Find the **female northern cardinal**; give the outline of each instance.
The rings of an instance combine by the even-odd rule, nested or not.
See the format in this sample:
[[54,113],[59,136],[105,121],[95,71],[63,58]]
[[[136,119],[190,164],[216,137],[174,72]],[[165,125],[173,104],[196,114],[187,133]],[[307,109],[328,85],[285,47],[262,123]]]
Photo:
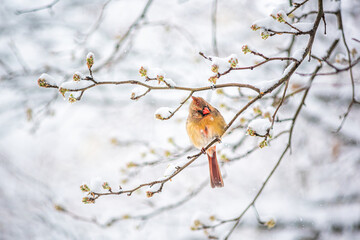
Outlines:
[[[191,141],[196,148],[202,149],[213,140],[222,136],[225,130],[226,123],[219,111],[208,103],[201,97],[192,97],[193,100],[190,105],[189,114],[186,125],[188,135]],[[224,185],[222,177],[219,166],[217,161],[216,152],[216,146],[211,146],[206,152],[209,160],[210,176],[211,187],[223,187]]]

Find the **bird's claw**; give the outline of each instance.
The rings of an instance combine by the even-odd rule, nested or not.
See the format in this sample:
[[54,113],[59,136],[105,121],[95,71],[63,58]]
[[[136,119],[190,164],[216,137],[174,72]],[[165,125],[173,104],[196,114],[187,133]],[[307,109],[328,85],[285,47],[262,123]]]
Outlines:
[[202,154],[206,154],[206,152],[205,148],[202,148],[201,151]]
[[217,137],[215,138],[217,142],[221,143],[222,142],[220,137]]

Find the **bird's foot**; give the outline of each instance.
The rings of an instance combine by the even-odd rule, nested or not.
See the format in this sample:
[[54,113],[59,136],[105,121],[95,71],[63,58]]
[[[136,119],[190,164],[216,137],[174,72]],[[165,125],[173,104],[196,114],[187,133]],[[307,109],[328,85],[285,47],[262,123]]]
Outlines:
[[217,137],[215,138],[217,142],[221,143],[222,142],[220,137]]
[[200,153],[190,156],[186,157],[189,159],[196,157],[198,157],[202,154],[206,154],[206,152],[205,148],[202,148],[200,152]]
[[206,152],[205,148],[202,148],[201,151],[202,154],[206,154]]

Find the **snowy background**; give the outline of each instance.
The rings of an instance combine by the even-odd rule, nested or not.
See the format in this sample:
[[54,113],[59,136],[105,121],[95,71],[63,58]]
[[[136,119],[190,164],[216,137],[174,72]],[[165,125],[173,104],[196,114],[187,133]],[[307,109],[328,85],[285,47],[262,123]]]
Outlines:
[[[192,165],[165,185],[163,191],[148,199],[143,188],[129,197],[125,195],[100,197],[95,204],[83,204],[79,186],[84,183],[95,189],[99,180],[108,182],[114,190],[120,185],[125,189],[162,177],[170,161],[184,160],[188,155],[198,153],[191,146],[185,131],[188,103],[170,120],[160,121],[153,116],[159,107],[177,107],[188,93],[177,91],[153,91],[136,102],[130,99],[133,86],[99,86],[86,91],[81,101],[71,104],[61,96],[57,90],[38,88],[37,78],[45,71],[61,81],[68,81],[76,70],[86,73],[85,56],[90,51],[95,54],[94,78],[105,80],[141,80],[138,71],[143,64],[162,68],[178,86],[209,86],[210,66],[197,52],[213,55],[211,14],[213,1],[198,0],[154,1],[149,8],[145,18],[124,40],[111,62],[106,62],[114,51],[115,44],[120,41],[131,25],[141,13],[147,1],[61,0],[49,9],[26,13],[20,11],[46,6],[50,1],[1,0],[0,10],[0,239],[207,239],[205,232],[191,230],[195,220],[211,224],[211,216],[221,219],[236,218],[251,201],[286,146],[288,138],[286,134],[271,142],[271,146],[257,150],[245,157],[222,165],[225,187],[211,190],[206,156],[202,156]],[[294,130],[292,155],[287,154],[255,205],[262,220],[274,218],[277,224],[272,230],[258,224],[254,211],[250,209],[239,226],[232,235],[232,239],[360,239],[360,107],[355,105],[340,132],[334,134],[351,99],[351,87],[348,71],[337,75],[316,78]],[[290,44],[291,36],[281,35],[262,40],[258,32],[251,31],[250,27],[255,20],[268,16],[279,1],[219,1],[217,12],[217,40],[220,57],[238,54],[240,66],[253,65],[258,58],[241,53],[241,47],[246,43],[268,56],[287,55],[282,51]],[[253,70],[233,72],[219,79],[219,83],[231,82],[254,83],[279,77],[286,66],[286,62],[273,62]],[[203,97],[219,109],[227,122],[248,101],[247,97],[239,97],[237,90],[226,88],[223,95],[213,90],[194,94]],[[259,143],[258,138],[245,135],[245,129],[240,129],[224,139],[218,150],[229,159],[242,155]],[[346,0],[341,3],[344,23],[349,47],[360,52],[360,44],[350,38],[359,38],[360,1]],[[335,16],[329,15],[327,19],[328,34],[324,36],[322,22],[313,49],[313,55],[323,56],[334,38],[338,36]],[[281,119],[292,117],[303,95],[299,93],[285,103],[278,114]],[[290,81],[290,90],[306,84],[309,78],[294,74]],[[229,223],[208,232],[220,238],[232,227]],[[298,72],[311,72],[318,63],[314,61],[302,64]],[[311,0],[298,13],[316,10],[317,1]],[[301,49],[308,40],[304,35],[295,41],[294,50]],[[274,135],[288,128],[288,121],[274,125]],[[325,10],[337,9],[338,1],[324,1]],[[336,54],[346,54],[342,42],[329,60],[334,63]],[[263,110],[270,106],[271,100],[265,99],[255,105]],[[355,85],[359,86],[360,69],[357,65],[354,69]],[[140,167],[135,165],[159,160],[160,164]],[[243,117],[250,117],[254,110],[250,107]],[[304,22],[314,22],[312,14]],[[110,226],[105,226],[113,219],[119,219]],[[323,73],[333,71],[328,67],[324,67]]]

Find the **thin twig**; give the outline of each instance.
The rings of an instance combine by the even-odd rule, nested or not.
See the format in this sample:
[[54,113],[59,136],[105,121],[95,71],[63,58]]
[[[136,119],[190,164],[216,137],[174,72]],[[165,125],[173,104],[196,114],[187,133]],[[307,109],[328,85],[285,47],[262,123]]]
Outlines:
[[101,69],[102,67],[107,65],[111,63],[114,59],[116,55],[119,51],[121,47],[124,42],[139,25],[141,21],[145,18],[148,11],[153,2],[153,0],[148,0],[141,13],[129,27],[128,29],[123,35],[117,42],[114,47],[114,49],[110,56],[100,65],[94,69],[95,72]]
[[[318,65],[320,66],[317,66],[309,80],[309,82],[305,91],[302,99],[294,115],[292,123],[290,129],[289,137],[289,141],[290,151],[291,149],[292,137],[295,124],[295,123],[300,112],[303,106],[304,106],[305,100],[307,96],[313,81],[317,75],[318,71],[322,68],[322,65]],[[328,59],[329,58],[336,47],[339,41],[339,39],[335,39],[337,40],[334,40],[327,52],[326,57],[325,55],[324,59]]]
[[187,98],[183,101],[181,102],[179,106],[174,110],[176,111],[173,111],[168,117],[161,119],[163,120],[167,120],[171,118],[180,108],[184,105],[193,94],[195,92],[191,91]]
[[267,177],[259,190],[253,199],[238,217],[227,221],[228,222],[235,222],[235,223],[230,230],[224,239],[227,240],[231,235],[240,222],[240,221],[245,214],[249,209],[250,207],[254,205],[256,201],[264,189],[270,179],[273,175],[274,173],[277,169],[286,153],[289,149],[289,145],[287,145],[280,157],[271,171]]
[[286,93],[288,88],[289,82],[289,80],[287,80],[285,84],[285,86],[282,98],[281,98],[280,102],[277,107],[272,116],[272,121],[270,129],[268,131],[268,135],[271,128],[272,129],[274,124],[276,115],[278,111],[282,105],[286,97]]
[[351,53],[346,40],[344,30],[344,26],[343,24],[341,11],[338,11],[337,15],[338,19],[339,29],[341,30],[342,38],[343,42],[347,52],[348,61],[349,67],[349,71],[352,89],[352,97],[351,101],[348,106],[347,110],[343,116],[341,123],[336,131],[337,132],[339,132],[340,131],[352,108],[354,104],[360,104],[360,102],[356,101],[355,96],[355,85],[352,68],[351,63]]
[[217,35],[216,37],[217,31],[217,14],[218,0],[213,0],[212,11],[211,20],[212,18],[212,43],[213,51],[215,55],[215,56],[219,56],[219,53],[217,43]]
[[104,13],[106,8],[108,5],[112,0],[107,0],[102,6],[100,13],[96,21],[95,22],[87,32],[84,36],[82,40],[81,41],[82,44],[84,44],[90,36],[93,33],[99,28],[101,21],[103,18]]
[[[348,66],[349,67],[343,68],[338,68],[331,64],[332,66],[335,70],[334,72],[318,73],[317,72],[317,76],[334,75],[335,75],[341,72],[349,70],[351,68],[352,68],[360,62],[360,57],[359,57]],[[311,76],[314,74],[312,73],[295,73],[301,76]],[[323,60],[328,64],[330,63],[326,60]]]
[[49,4],[46,5],[41,7],[31,9],[23,10],[18,10],[14,13],[17,15],[29,13],[36,12],[41,10],[50,9],[61,0],[55,0]]
[[[156,184],[160,184],[160,186],[157,191],[151,192],[151,196],[154,194],[161,192],[164,185],[167,182],[173,178],[182,171],[195,161],[198,157],[199,157],[204,153],[201,151],[193,156],[187,157],[191,159],[190,160],[182,166],[177,168],[171,175],[161,180],[158,180],[141,184],[136,187],[133,188],[128,190],[110,191],[106,193],[102,193],[90,192],[91,197],[92,196],[90,201],[94,202],[97,199],[102,196],[109,195],[117,195],[126,194],[129,196],[131,196],[133,192],[137,190],[146,186],[152,187]],[[213,144],[219,141],[218,139],[215,139],[212,141],[206,146],[204,148],[205,151],[210,148]]]
[[265,30],[271,33],[270,36],[273,36],[277,34],[282,35],[280,34],[284,34],[297,35],[295,36],[302,35],[309,35],[312,33],[309,31],[299,31],[295,32],[289,31],[278,31],[270,29],[267,29]]
[[[298,60],[294,58],[290,57],[267,57],[260,53],[250,50],[251,53],[258,56],[259,56],[266,60],[259,63],[255,64],[251,66],[243,67],[231,67],[227,70],[221,73],[219,71],[215,76],[218,78],[230,73],[231,71],[244,70],[251,70],[271,61],[291,61],[298,62]],[[205,53],[199,52],[199,56],[200,55],[207,60],[211,61],[213,60],[212,57],[209,57],[204,54]]]
[[200,87],[194,88],[188,87],[170,86],[172,87],[166,86],[155,86],[144,83],[136,80],[114,81],[98,81],[93,80],[96,81],[92,84],[84,87],[76,88],[64,88],[54,85],[50,85],[45,87],[48,88],[61,88],[64,90],[71,92],[76,92],[83,91],[87,90],[96,86],[105,85],[140,85],[145,87],[151,90],[179,90],[192,92],[196,92],[215,89],[222,88],[232,87],[247,88],[252,90],[260,94],[260,90],[252,85],[249,84],[233,83],[218,84],[211,86]]
[[292,14],[295,10],[296,12],[296,10],[310,0],[306,0],[301,3],[294,3],[295,6],[294,9],[293,9],[289,12],[286,14],[288,15]]

